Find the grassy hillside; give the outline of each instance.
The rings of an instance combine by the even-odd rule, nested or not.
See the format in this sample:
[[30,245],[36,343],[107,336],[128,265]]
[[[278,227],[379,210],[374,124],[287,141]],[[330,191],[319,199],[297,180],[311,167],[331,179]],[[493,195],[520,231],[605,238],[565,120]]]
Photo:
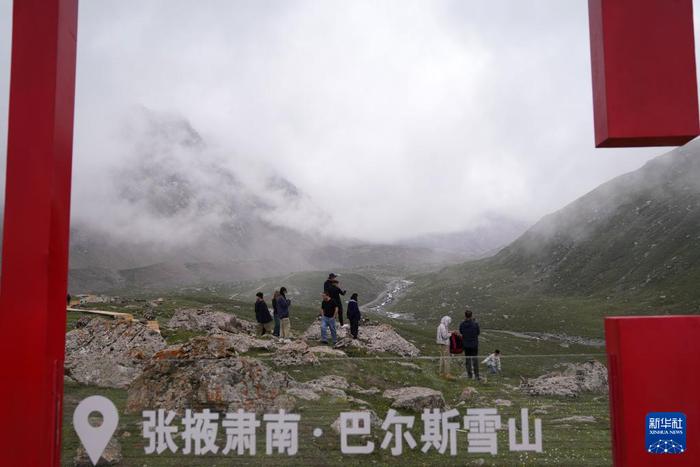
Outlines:
[[637,171],[615,178],[557,212],[545,217],[523,235],[493,257],[446,268],[435,274],[426,274],[414,276],[415,285],[395,308],[420,314],[433,320],[448,311],[459,317],[464,305],[471,304],[480,315],[481,322],[497,328],[568,333],[578,335],[601,335],[602,317],[609,314],[696,313],[700,310],[700,292],[696,286],[700,277],[700,144],[692,143],[651,161]]

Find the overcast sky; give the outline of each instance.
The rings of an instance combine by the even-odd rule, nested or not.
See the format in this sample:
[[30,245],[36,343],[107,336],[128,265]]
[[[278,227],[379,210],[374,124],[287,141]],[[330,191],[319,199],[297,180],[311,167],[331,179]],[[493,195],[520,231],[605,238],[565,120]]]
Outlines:
[[[327,231],[370,240],[389,241],[433,231],[455,231],[477,225],[485,213],[497,213],[530,221],[559,208],[612,177],[637,168],[666,149],[594,149],[587,6],[586,0],[322,1],[101,0],[80,2],[75,138],[73,215],[95,216],[106,199],[95,196],[109,175],[104,169],[120,157],[114,141],[130,112],[138,106],[187,118],[207,142],[234,160],[236,168],[274,166],[333,217]],[[0,0],[0,157],[5,158],[11,1]]]

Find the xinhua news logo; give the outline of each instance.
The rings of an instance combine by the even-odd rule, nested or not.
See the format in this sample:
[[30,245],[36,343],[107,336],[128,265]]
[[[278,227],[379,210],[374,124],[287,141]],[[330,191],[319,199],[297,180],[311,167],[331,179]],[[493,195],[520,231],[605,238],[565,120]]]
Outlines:
[[686,448],[686,417],[684,413],[678,412],[652,412],[647,414],[646,419],[646,448],[648,453],[657,454],[681,454],[685,452]]

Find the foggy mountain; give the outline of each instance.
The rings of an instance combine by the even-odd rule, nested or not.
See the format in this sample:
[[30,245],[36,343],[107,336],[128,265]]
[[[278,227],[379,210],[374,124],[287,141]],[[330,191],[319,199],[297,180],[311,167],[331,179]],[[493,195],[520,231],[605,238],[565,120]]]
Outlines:
[[473,259],[494,255],[503,247],[507,245],[524,233],[532,225],[523,221],[495,214],[484,216],[474,228],[457,232],[428,234],[402,241],[401,244],[407,246],[429,248],[433,250],[463,254]]
[[185,119],[163,115],[141,109],[135,116],[124,136],[124,154],[110,170],[107,178],[95,184],[90,193],[107,193],[89,210],[89,203],[74,205],[71,231],[70,290],[74,292],[101,291],[129,288],[162,288],[218,282],[228,282],[275,276],[296,271],[351,268],[373,265],[416,266],[454,263],[499,246],[498,240],[481,243],[477,249],[436,248],[428,242],[405,245],[368,244],[357,240],[330,238],[321,229],[330,218],[290,181],[270,168],[236,160],[217,153]]
[[[492,257],[447,267],[437,273],[420,275],[402,305],[405,309],[422,309],[442,303],[442,309],[461,309],[465,303],[475,305],[481,310],[489,310],[493,326],[499,326],[506,317],[521,319],[523,328],[533,327],[531,316],[547,311],[548,319],[562,310],[585,309],[592,319],[601,314],[602,306],[616,306],[616,313],[662,309],[692,311],[700,308],[700,296],[697,285],[700,280],[700,142],[696,141],[649,161],[640,169],[612,179],[558,211],[543,218],[516,240]],[[599,322],[590,329],[599,329]]]

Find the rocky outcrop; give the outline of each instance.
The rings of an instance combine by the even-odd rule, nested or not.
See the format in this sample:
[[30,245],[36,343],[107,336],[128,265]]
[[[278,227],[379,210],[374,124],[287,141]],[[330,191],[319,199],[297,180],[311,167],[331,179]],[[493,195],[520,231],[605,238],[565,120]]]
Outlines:
[[[335,347],[336,349],[353,348],[363,349],[369,352],[376,353],[382,353],[387,352],[403,356],[412,357],[420,355],[419,349],[413,344],[402,337],[389,324],[369,324],[360,327],[359,335],[359,339],[352,339],[348,334],[348,329],[339,327],[337,329],[339,339]],[[303,338],[310,342],[315,342],[320,341],[320,322],[314,322],[304,333]]]
[[138,322],[121,320],[110,320],[94,318],[80,328],[66,333],[66,356],[64,368],[65,374],[79,383],[95,385],[103,387],[126,388],[133,380],[139,376],[143,368],[151,357],[167,345],[159,333]]
[[127,410],[131,412],[163,408],[181,412],[185,409],[209,409],[223,411],[242,409],[259,413],[276,411],[282,409],[291,410],[294,406],[294,398],[286,394],[291,380],[287,374],[273,371],[256,359],[233,356],[225,338],[214,336],[201,336],[181,346],[173,346],[158,354],[128,389]]
[[424,387],[403,387],[405,388],[392,389],[386,390],[383,394],[384,398],[393,399],[392,408],[401,408],[420,412],[424,409],[445,408],[445,402],[442,392],[433,389]]
[[204,332],[221,330],[233,333],[243,333],[254,334],[256,327],[255,323],[245,320],[239,318],[233,314],[215,310],[211,307],[202,307],[204,308],[182,309],[177,310],[169,321],[166,326],[167,329],[180,329],[192,331],[200,331]]
[[272,360],[277,366],[288,366],[311,365],[317,364],[319,361],[317,356],[305,342],[301,341],[291,341],[277,348]]
[[521,389],[530,395],[535,396],[545,395],[546,396],[553,396],[576,397],[582,392],[603,393],[607,393],[608,389],[607,376],[607,369],[602,363],[594,360],[579,364],[566,364],[565,369],[561,371],[557,371],[535,378],[523,381],[521,385]]

